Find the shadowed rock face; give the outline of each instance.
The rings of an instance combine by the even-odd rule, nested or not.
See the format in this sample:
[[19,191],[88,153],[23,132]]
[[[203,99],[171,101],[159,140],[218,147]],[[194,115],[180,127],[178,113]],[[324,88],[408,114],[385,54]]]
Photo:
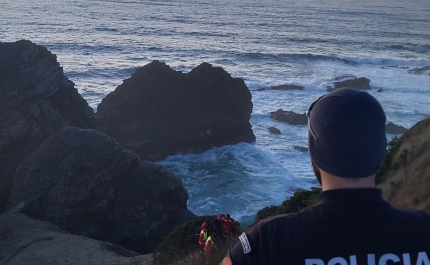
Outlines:
[[151,252],[174,227],[193,215],[188,211],[186,206],[188,195],[180,180],[161,166],[148,162],[141,161],[136,154],[119,146],[113,139],[95,130],[68,128],[53,135],[47,140],[17,168],[8,209],[25,201],[25,205],[21,212],[32,218],[49,222],[68,232],[110,242],[141,253]]
[[87,265],[101,264],[106,265],[147,265],[152,264],[152,255],[138,255],[138,254],[110,243],[98,241],[80,236],[70,234],[62,231],[52,224],[31,219],[24,215],[17,213],[5,213],[0,216],[0,256],[2,265],[22,265],[26,264],[37,265],[55,264],[58,265],[68,265],[72,264]]
[[19,163],[29,155],[45,140],[56,131],[68,126],[74,126],[84,128],[93,128],[95,123],[93,111],[76,90],[73,83],[64,76],[62,68],[56,60],[56,56],[52,54],[45,48],[24,40],[13,43],[0,43],[0,182],[0,214],[4,209],[8,200],[15,170]]
[[179,152],[199,152],[207,150],[215,146],[219,146],[241,142],[253,142],[255,138],[249,122],[252,109],[251,95],[243,80],[237,78],[233,78],[221,68],[204,63],[197,67],[187,74],[173,70],[167,65],[157,61],[153,62],[141,68],[114,91],[106,96],[98,107],[97,116],[99,130],[114,138],[124,147],[137,153],[141,159],[155,161]]

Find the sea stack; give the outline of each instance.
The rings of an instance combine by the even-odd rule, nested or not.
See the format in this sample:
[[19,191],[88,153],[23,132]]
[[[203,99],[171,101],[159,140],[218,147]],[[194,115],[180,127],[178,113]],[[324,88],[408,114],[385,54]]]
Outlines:
[[157,61],[153,62],[139,69],[112,92],[106,96],[99,105],[96,116],[98,123],[98,129],[117,140],[124,148],[129,149],[137,153],[141,159],[153,161],[159,160],[176,153],[195,153],[204,151],[213,147],[244,142],[254,142],[255,138],[249,122],[252,109],[251,95],[243,80],[238,78],[233,78],[222,68],[203,63],[187,74],[172,69],[164,63]]

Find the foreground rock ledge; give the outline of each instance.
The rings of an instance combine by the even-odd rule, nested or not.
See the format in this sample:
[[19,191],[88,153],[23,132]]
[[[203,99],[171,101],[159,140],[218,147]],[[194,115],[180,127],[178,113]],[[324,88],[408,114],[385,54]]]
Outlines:
[[132,150],[144,160],[157,161],[177,152],[194,153],[201,152],[216,146],[256,141],[249,121],[252,110],[251,94],[242,79],[233,78],[220,67],[214,67],[207,63],[203,63],[187,74],[173,70],[164,63],[155,61],[139,69],[113,92],[107,95],[98,107],[96,116],[98,123],[98,129],[117,140],[124,148]]
[[95,123],[94,112],[74,87],[73,82],[66,78],[55,56],[44,47],[35,44],[29,41],[22,40],[14,43],[0,43],[0,214],[4,210],[8,200],[15,170],[19,163],[32,153],[41,143],[54,133],[65,127],[72,126],[84,128],[93,128]]
[[48,264],[65,265],[75,264],[84,265],[92,265],[96,264],[111,265],[147,265],[151,264],[152,258],[151,254],[145,255],[141,255],[109,243],[95,240],[80,236],[68,234],[50,223],[34,220],[22,214],[9,212],[5,213],[0,216],[0,263],[3,265],[44,265]]
[[143,254],[152,252],[165,236],[177,226],[194,215],[187,210],[188,195],[179,178],[159,165],[149,162],[141,161],[136,154],[119,146],[113,139],[95,130],[74,128],[68,128],[50,137],[30,156],[20,164],[15,176],[13,188],[8,209],[25,202],[21,212],[32,218],[49,222],[68,232],[110,242]]

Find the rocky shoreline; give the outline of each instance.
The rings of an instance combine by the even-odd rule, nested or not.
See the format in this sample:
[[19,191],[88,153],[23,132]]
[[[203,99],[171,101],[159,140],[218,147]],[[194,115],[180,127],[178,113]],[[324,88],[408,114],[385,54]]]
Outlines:
[[[101,102],[96,115],[63,72],[55,56],[44,47],[24,40],[13,43],[0,43],[0,176],[0,264],[149,264],[153,257],[140,254],[152,253],[175,228],[192,219],[197,224],[202,217],[196,217],[187,208],[188,194],[179,178],[164,168],[149,161],[157,161],[171,154],[201,152],[216,146],[256,141],[249,121],[253,106],[249,90],[242,79],[234,78],[221,68],[203,63],[187,74],[173,70],[164,63],[155,61],[141,68]],[[429,129],[421,123],[420,128],[405,133],[401,153],[394,156],[393,164],[412,165],[410,160],[428,151],[428,139],[424,138],[423,148],[417,149],[419,141],[410,146],[407,141]],[[280,110],[270,113],[273,119],[295,125],[307,125],[306,115]],[[333,81],[334,89],[346,85],[370,90],[370,80],[366,78],[344,77]],[[385,183],[383,187],[394,201],[403,181],[396,176],[387,178],[395,185]],[[277,208],[268,208],[259,213],[261,218],[283,212],[291,204],[287,203]],[[305,203],[298,202],[298,210],[308,207],[315,198],[317,191],[309,193],[300,192],[308,196]],[[406,128],[390,123],[386,127],[388,133],[400,134],[405,132]],[[301,90],[305,88],[294,85],[282,85],[266,88],[270,90]],[[297,146],[297,152],[307,152],[306,147]],[[272,126],[269,131],[274,134],[282,133]],[[428,210],[427,201],[419,205]],[[390,172],[398,169],[393,165]]]

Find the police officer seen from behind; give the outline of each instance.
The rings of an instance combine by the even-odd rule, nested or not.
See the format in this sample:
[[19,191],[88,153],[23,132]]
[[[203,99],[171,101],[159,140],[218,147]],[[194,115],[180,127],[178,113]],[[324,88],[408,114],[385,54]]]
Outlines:
[[321,265],[380,265],[393,264],[416,265],[430,265],[430,214],[423,211],[411,211],[395,209],[382,199],[381,190],[375,187],[375,175],[386,152],[385,114],[379,102],[366,92],[347,88],[340,88],[321,97],[310,106],[307,113],[309,121],[308,143],[313,169],[323,191],[318,198],[316,205],[298,213],[278,216],[261,221],[251,229],[240,236],[240,240],[232,249],[222,264],[242,265],[246,264]]

